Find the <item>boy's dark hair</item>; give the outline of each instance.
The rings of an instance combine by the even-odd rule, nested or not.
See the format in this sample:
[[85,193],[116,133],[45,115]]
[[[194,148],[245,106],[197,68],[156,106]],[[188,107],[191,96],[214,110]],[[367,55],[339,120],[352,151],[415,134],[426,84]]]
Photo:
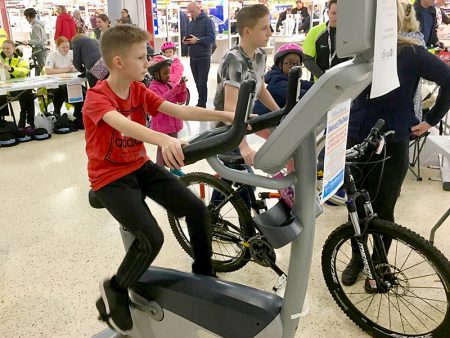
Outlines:
[[329,0],[328,5],[328,7],[329,9],[332,4],[336,4],[337,6],[337,0]]
[[255,5],[247,6],[243,7],[236,15],[237,27],[238,32],[241,37],[243,34],[244,27],[253,28],[256,26],[258,20],[266,16],[271,15],[268,9],[265,5],[261,4],[253,4]]
[[124,56],[130,49],[131,45],[138,43],[147,42],[150,38],[149,33],[136,26],[126,25],[121,25],[110,28],[103,33],[100,40],[100,51],[104,61],[107,66],[110,67],[115,56]]

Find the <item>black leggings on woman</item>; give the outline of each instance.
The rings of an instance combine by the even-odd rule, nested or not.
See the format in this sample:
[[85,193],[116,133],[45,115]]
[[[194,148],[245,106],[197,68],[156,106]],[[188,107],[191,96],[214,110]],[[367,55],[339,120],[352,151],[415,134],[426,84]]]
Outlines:
[[212,253],[211,244],[211,230],[206,207],[195,195],[178,181],[176,177],[163,168],[149,161],[139,169],[99,189],[96,194],[101,202],[119,223],[135,236],[135,238],[118,270],[115,280],[120,288],[127,288],[137,281],[155,259],[161,248],[164,240],[162,232],[156,221],[144,200],[146,195],[162,206],[179,219],[184,216],[187,224],[194,255],[193,272],[208,275],[212,275],[211,258]]

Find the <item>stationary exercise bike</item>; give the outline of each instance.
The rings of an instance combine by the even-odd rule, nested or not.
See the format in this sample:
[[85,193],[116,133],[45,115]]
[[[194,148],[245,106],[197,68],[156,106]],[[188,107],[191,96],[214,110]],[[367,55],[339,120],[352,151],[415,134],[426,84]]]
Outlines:
[[[341,24],[337,37],[338,55],[342,57],[357,55],[354,59],[338,66],[325,73],[282,121],[255,156],[255,167],[269,173],[273,173],[282,168],[290,158],[294,158],[295,171],[279,181],[264,176],[236,171],[227,167],[217,158],[217,154],[231,150],[238,145],[246,133],[248,118],[253,104],[255,83],[248,80],[241,85],[234,124],[230,127],[217,128],[201,139],[184,148],[185,163],[190,164],[205,158],[217,173],[227,179],[270,189],[283,189],[295,183],[295,201],[294,216],[283,222],[268,222],[266,235],[270,241],[275,239],[280,244],[292,244],[286,288],[284,298],[264,291],[214,278],[151,266],[130,289],[131,310],[134,326],[128,337],[139,338],[168,338],[213,337],[246,338],[250,337],[267,338],[293,338],[296,332],[304,301],[311,263],[314,238],[316,178],[316,128],[323,127],[327,111],[339,103],[355,97],[371,83],[376,4],[376,0],[340,0],[338,12]],[[266,126],[277,111],[251,120],[252,131],[256,132],[262,125]],[[94,337],[122,337],[111,329],[107,329]],[[126,248],[130,245],[133,239],[127,231],[121,230]],[[102,208],[94,193],[90,193],[90,204],[96,208]]]

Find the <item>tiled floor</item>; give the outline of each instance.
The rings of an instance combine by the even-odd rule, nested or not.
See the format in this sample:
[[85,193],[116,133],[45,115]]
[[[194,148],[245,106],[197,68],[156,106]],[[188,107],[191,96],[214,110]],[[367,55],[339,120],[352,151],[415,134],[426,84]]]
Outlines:
[[[54,135],[51,140],[21,144],[16,147],[0,149],[0,195],[2,199],[0,213],[0,337],[89,337],[102,330],[105,326],[98,321],[94,303],[98,295],[98,280],[115,272],[123,256],[123,249],[117,224],[107,211],[90,209],[87,199],[89,187],[87,179],[83,132],[79,131],[68,135]],[[321,245],[332,230],[346,221],[346,213],[344,208],[326,206],[324,214],[317,221],[313,258],[308,295],[310,312],[301,322],[296,337],[365,337],[366,335],[342,313],[332,299],[324,284],[320,264]],[[428,177],[436,176],[437,172],[424,169],[424,182],[418,182],[408,173],[397,207],[397,222],[406,226],[427,237],[432,226],[450,204],[450,193],[443,191],[439,182],[428,181]],[[153,203],[149,203],[165,234],[165,244],[154,265],[174,268],[189,271],[190,259],[181,249],[171,233],[164,210]],[[253,263],[234,273],[220,274],[220,278],[240,282],[269,291],[276,280],[276,274]],[[436,246],[449,258],[450,219],[443,226],[436,239]],[[281,268],[288,268],[288,247],[276,251]],[[203,161],[186,168],[186,171],[211,171]],[[191,123],[185,128],[191,135],[199,128],[199,124]],[[210,74],[211,80],[209,88],[214,88],[214,67]],[[147,146],[152,158],[155,153],[155,147]],[[195,93],[192,77],[190,81],[191,92]],[[259,143],[260,139],[252,138],[253,144]]]

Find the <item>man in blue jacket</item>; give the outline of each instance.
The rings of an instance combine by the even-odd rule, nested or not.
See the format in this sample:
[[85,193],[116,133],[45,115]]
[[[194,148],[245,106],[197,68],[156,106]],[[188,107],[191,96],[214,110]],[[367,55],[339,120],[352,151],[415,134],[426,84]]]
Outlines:
[[213,45],[215,45],[215,29],[214,24],[210,18],[201,10],[200,5],[196,2],[191,2],[187,9],[192,19],[188,24],[187,35],[183,40],[184,44],[188,45],[190,60],[190,66],[196,85],[199,97],[197,106],[206,108],[207,96],[207,83],[211,60],[212,50]]

